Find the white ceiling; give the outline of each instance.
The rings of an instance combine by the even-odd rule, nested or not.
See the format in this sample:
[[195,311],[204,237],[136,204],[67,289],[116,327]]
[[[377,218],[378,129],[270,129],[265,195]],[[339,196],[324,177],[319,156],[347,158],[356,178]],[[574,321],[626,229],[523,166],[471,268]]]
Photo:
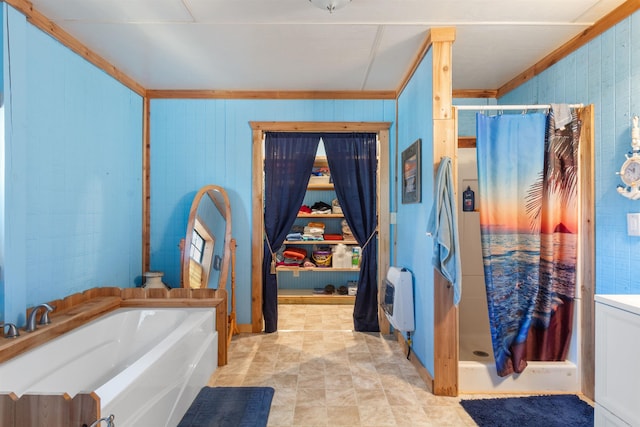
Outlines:
[[457,27],[453,50],[453,89],[497,89],[620,5],[625,0],[353,0],[349,5],[332,13],[315,7],[307,0],[31,0],[34,8],[147,89],[282,91],[395,90],[411,65],[429,28],[445,26]]

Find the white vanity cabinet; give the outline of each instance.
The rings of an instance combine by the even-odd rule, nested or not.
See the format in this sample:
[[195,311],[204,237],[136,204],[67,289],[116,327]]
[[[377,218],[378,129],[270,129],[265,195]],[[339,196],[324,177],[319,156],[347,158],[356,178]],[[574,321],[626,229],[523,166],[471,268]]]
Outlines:
[[640,295],[596,295],[595,358],[595,426],[640,426]]

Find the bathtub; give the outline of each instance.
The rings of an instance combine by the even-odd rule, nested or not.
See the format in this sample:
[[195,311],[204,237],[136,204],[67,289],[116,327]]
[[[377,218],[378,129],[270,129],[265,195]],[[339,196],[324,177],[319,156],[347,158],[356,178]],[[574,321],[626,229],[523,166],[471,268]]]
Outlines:
[[114,415],[117,426],[176,426],[200,389],[206,384],[217,366],[217,333],[215,327],[215,308],[120,308],[0,365],[0,393],[14,392],[19,398],[22,394],[57,394],[65,392],[72,397],[81,392],[93,392],[99,397],[101,416]]

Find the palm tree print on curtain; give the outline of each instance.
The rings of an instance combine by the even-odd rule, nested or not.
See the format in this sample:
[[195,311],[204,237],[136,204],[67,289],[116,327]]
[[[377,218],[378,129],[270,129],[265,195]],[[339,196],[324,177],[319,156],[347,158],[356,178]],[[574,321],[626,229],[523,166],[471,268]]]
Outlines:
[[539,225],[541,235],[540,248],[539,287],[530,331],[527,342],[527,359],[539,361],[562,361],[566,359],[572,331],[576,277],[578,231],[578,211],[577,202],[579,142],[581,124],[574,110],[570,124],[557,130],[553,109],[548,115],[546,132],[544,170],[536,184],[530,189],[527,209],[531,219],[532,227]]
[[[477,139],[479,182],[479,202],[484,268],[491,333],[497,372],[501,376],[522,372],[527,367],[527,360],[546,360],[539,357],[556,351],[545,348],[551,343],[563,340],[550,339],[549,330],[554,335],[570,337],[571,329],[573,291],[569,292],[568,287],[575,287],[576,213],[575,199],[577,138],[565,138],[560,136],[568,134],[573,136],[574,125],[564,131],[545,132],[553,127],[553,119],[544,114],[509,114],[490,117],[477,114]],[[576,147],[566,145],[575,139]]]

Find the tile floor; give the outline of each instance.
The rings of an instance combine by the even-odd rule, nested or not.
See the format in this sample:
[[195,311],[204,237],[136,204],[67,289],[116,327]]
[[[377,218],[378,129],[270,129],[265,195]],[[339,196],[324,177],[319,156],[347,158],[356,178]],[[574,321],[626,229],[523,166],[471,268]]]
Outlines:
[[242,334],[233,338],[229,351],[229,364],[216,370],[210,381],[210,386],[274,386],[275,392],[268,422],[269,426],[447,426],[477,426],[459,404],[460,398],[438,397],[430,393],[414,367],[406,358],[396,340],[379,334],[352,332],[352,306],[304,305],[279,305],[279,332],[272,334]]

